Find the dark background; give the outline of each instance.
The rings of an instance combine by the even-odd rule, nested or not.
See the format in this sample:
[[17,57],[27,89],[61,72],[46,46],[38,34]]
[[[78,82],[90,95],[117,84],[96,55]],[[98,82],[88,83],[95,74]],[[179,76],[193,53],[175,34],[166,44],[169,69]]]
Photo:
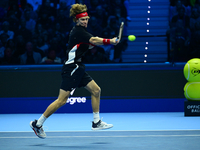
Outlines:
[[[184,77],[182,68],[177,69],[173,68],[159,68],[151,69],[143,68],[139,68],[135,68],[115,69],[88,69],[87,71],[93,78],[102,89],[102,96],[118,96],[144,98],[154,98],[158,97],[163,98],[184,98],[183,92],[183,88],[186,83],[186,79]],[[1,87],[0,93],[1,97],[57,97],[60,86],[61,80],[61,67],[54,70],[50,69],[36,69],[38,70],[23,69],[0,71]],[[80,88],[75,91],[74,96],[90,96],[89,92],[87,92],[84,88]]]

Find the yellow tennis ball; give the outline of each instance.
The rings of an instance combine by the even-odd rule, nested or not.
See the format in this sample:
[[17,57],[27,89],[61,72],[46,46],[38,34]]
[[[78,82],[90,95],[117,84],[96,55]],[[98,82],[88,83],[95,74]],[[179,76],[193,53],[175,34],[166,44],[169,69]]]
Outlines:
[[187,82],[185,86],[184,87],[184,94],[186,98],[186,99],[194,101],[200,101],[200,82]]
[[200,59],[198,58],[195,58],[191,59],[185,64],[184,69],[184,75],[187,80],[191,82],[191,81],[196,82],[200,82]]
[[129,35],[128,37],[129,41],[133,41],[137,38],[133,35]]

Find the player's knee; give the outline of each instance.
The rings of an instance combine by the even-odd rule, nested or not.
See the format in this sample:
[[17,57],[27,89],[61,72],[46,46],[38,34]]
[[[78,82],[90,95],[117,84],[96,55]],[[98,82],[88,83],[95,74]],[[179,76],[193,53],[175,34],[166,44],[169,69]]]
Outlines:
[[58,103],[58,104],[60,107],[66,104],[67,100],[66,98],[64,99],[57,98],[59,99],[57,99]]
[[94,89],[92,94],[96,97],[99,97],[101,93],[101,89],[102,88],[98,87]]

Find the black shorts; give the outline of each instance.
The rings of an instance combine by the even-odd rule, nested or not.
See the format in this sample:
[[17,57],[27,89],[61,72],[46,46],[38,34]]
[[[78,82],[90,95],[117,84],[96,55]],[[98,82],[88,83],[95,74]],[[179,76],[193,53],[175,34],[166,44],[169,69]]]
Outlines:
[[62,68],[62,81],[61,86],[60,88],[66,91],[71,91],[75,88],[85,87],[89,82],[93,80],[87,72],[85,72],[85,65],[81,63],[71,63],[73,64],[69,64],[65,65],[65,63]]

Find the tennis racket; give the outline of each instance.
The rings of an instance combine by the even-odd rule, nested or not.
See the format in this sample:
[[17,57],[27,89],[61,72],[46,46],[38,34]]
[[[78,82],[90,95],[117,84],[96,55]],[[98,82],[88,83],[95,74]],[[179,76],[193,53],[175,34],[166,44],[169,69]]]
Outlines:
[[120,41],[122,37],[124,25],[124,22],[121,22],[121,23],[118,36],[116,40],[116,41],[119,40]]

